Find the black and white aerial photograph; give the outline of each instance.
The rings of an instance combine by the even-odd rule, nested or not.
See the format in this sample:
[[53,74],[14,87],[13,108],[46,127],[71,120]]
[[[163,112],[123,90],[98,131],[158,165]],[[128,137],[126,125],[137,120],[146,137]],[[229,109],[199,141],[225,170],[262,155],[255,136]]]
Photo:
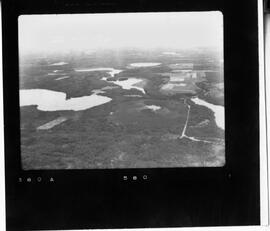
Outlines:
[[225,132],[223,54],[223,14],[218,11],[195,12],[72,14],[22,15],[18,18],[19,40],[19,88],[21,147],[22,170],[60,169],[64,170],[73,169],[165,168],[210,167],[220,167],[225,165]]

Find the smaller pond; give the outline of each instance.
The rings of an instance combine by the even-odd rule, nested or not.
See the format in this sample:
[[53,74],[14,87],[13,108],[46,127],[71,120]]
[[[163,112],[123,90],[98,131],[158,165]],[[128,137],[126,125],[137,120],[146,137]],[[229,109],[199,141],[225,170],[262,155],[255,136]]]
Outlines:
[[161,63],[149,62],[142,62],[140,63],[134,63],[128,64],[132,67],[148,67],[157,66],[161,65]]
[[67,74],[63,73],[60,73],[52,72],[54,73],[49,73],[46,75],[51,76],[62,76]]
[[71,77],[67,76],[62,76],[64,77],[60,77],[55,79],[56,81],[66,79]]
[[69,64],[66,62],[59,62],[51,64],[48,66],[59,66]]
[[156,111],[162,108],[160,106],[152,105],[145,105],[147,106],[143,107],[151,110]]
[[68,119],[64,117],[58,117],[58,118],[49,122],[38,127],[37,126],[37,130],[47,130],[52,128],[66,121]]

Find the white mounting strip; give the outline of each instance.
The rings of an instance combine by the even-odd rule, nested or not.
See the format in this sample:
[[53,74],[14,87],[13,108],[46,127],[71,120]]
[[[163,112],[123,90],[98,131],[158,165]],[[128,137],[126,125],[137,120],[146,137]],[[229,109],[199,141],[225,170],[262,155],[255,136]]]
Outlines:
[[259,81],[260,86],[259,90],[260,104],[260,195],[261,201],[260,205],[261,211],[261,226],[268,226],[269,224],[269,173],[269,165],[268,148],[270,144],[270,139],[269,135],[270,129],[269,125],[270,123],[270,15],[263,15],[263,10],[262,1],[258,1],[258,22],[259,44]]

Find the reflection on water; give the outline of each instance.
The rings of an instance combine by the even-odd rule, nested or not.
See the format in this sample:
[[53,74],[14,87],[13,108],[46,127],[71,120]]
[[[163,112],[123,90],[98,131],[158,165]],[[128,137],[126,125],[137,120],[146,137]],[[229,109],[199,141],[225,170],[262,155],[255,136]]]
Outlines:
[[97,92],[89,96],[78,97],[74,98],[66,99],[66,93],[54,91],[43,89],[28,89],[26,90],[20,90],[20,106],[24,106],[37,105],[37,109],[43,111],[54,111],[71,110],[75,111],[84,110],[97,106],[110,102],[112,99],[108,97],[104,96],[97,95]]
[[207,102],[203,100],[196,97],[197,98],[191,98],[191,100],[195,103],[199,105],[205,106],[211,109],[214,113],[215,118],[217,126],[220,128],[224,130],[226,128],[224,128],[225,123],[224,116],[225,118],[224,110],[224,106],[215,105]]

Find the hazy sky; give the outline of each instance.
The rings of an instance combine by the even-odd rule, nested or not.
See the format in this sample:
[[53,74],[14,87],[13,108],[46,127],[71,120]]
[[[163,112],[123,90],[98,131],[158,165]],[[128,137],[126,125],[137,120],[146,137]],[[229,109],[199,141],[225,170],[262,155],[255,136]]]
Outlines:
[[208,12],[189,12],[155,13],[124,13],[102,14],[77,14],[55,15],[24,15],[19,17],[19,48],[21,53],[32,52],[43,52],[96,49],[103,48],[123,48],[128,47],[151,48],[190,48],[200,46],[213,46],[222,49],[223,45],[223,17],[221,13],[217,11],[212,11]]

